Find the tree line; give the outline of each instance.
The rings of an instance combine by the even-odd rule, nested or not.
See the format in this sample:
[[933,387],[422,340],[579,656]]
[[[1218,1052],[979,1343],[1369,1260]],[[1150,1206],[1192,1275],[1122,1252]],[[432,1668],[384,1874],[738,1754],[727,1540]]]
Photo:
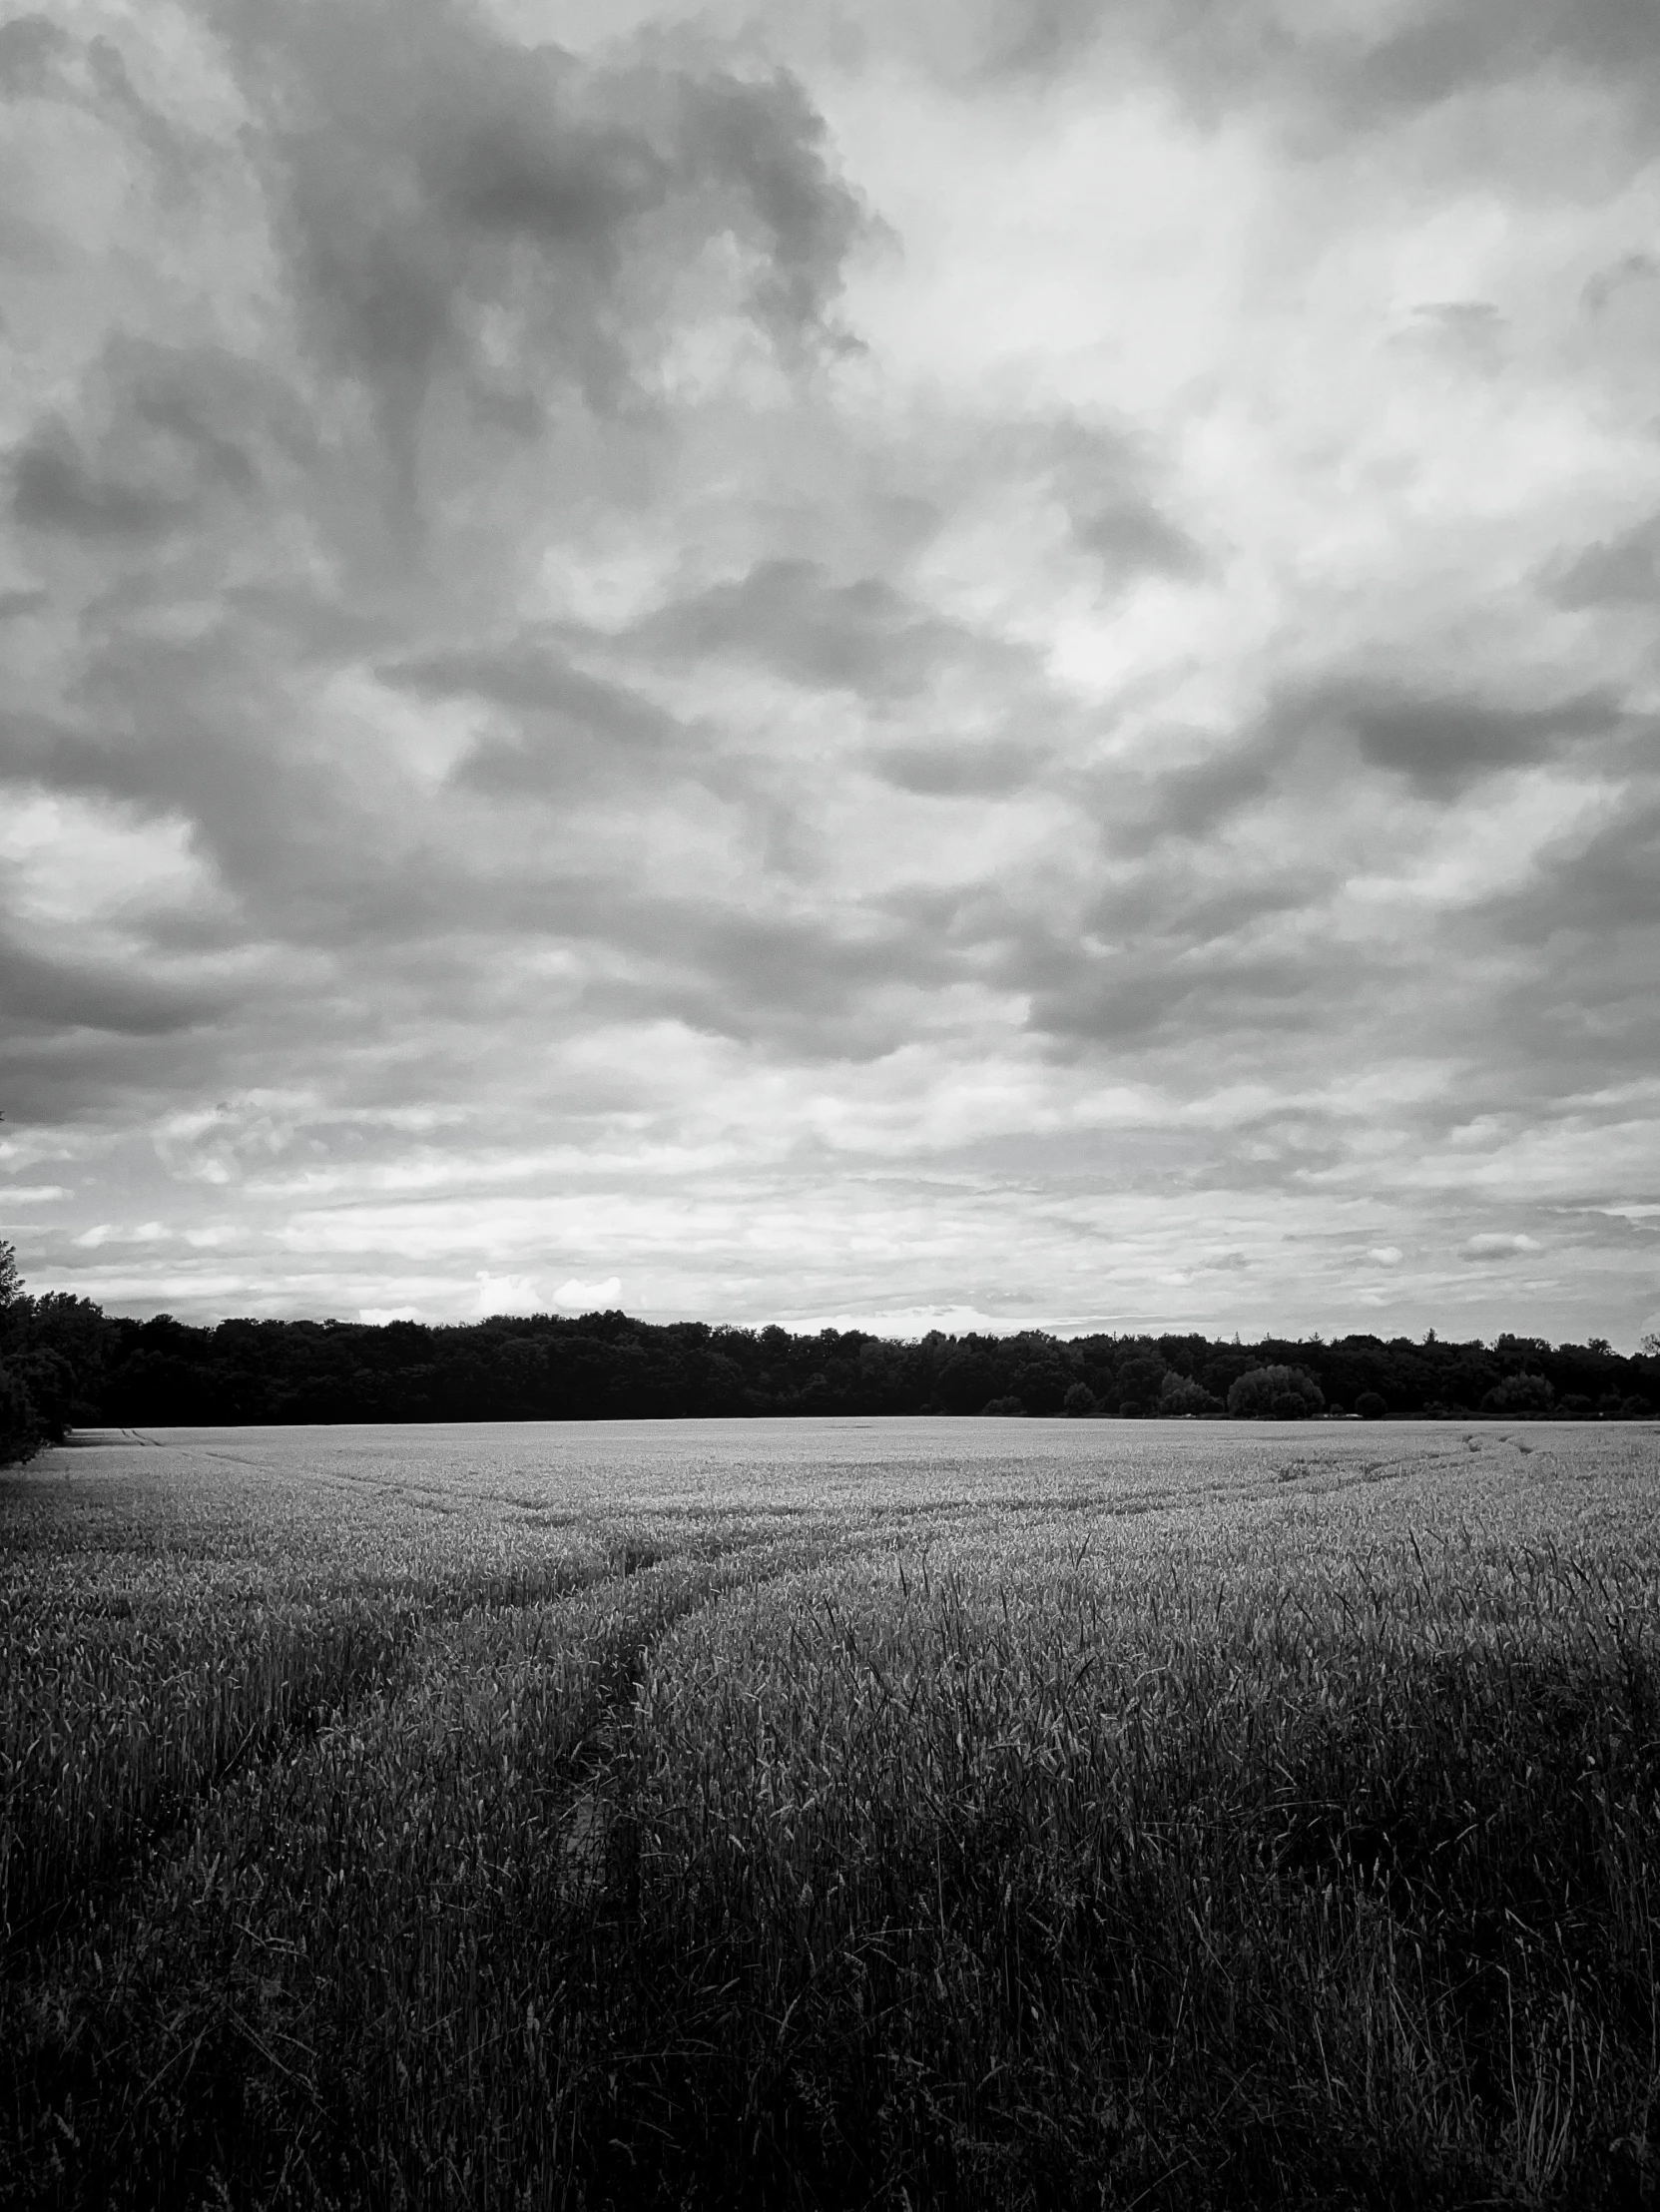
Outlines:
[[1034,1330],[1006,1336],[932,1334],[906,1343],[833,1328],[810,1335],[689,1322],[651,1325],[620,1312],[496,1317],[469,1325],[230,1319],[213,1326],[113,1317],[70,1293],[26,1294],[8,1247],[0,1246],[0,1457],[16,1459],[73,1427],[900,1413],[1154,1417],[1486,1416],[1649,1417],[1660,1398],[1660,1340],[1625,1358],[1597,1338],[1581,1346],[1507,1335],[1490,1344],[1367,1336],[1219,1343],[1199,1334],[1054,1337]]

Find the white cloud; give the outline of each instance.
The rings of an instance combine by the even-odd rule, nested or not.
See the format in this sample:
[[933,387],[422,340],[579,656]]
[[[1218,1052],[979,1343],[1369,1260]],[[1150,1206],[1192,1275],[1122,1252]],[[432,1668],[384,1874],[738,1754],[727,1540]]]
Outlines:
[[1366,1257],[1378,1266],[1391,1269],[1400,1265],[1404,1255],[1398,1246],[1390,1245],[1369,1247]]
[[616,1275],[599,1281],[585,1282],[572,1278],[560,1285],[554,1294],[554,1304],[563,1311],[579,1313],[613,1310],[621,1299],[622,1283]]
[[1536,1240],[1524,1234],[1479,1233],[1467,1238],[1460,1249],[1464,1257],[1479,1260],[1494,1260],[1527,1255],[1540,1251],[1542,1247]]
[[496,1278],[481,1270],[477,1275],[476,1312],[481,1318],[497,1314],[533,1313],[545,1310],[546,1302],[541,1298],[534,1279],[507,1275]]
[[845,1313],[805,1317],[792,1322],[793,1329],[802,1334],[817,1334],[829,1328],[843,1333],[855,1331],[880,1338],[914,1340],[935,1332],[948,1335],[968,1334],[1007,1335],[1035,1325],[1030,1317],[999,1316],[971,1306],[959,1305]]

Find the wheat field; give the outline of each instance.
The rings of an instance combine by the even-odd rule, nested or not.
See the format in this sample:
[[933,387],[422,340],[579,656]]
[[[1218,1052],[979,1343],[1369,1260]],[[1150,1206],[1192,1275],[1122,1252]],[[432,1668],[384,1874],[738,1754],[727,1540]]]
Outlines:
[[77,1443],[0,1478],[1,2204],[9,2206],[1640,2206],[1658,2201],[1660,1844],[1660,1435],[1652,1426],[999,1422],[939,1418],[158,1432]]

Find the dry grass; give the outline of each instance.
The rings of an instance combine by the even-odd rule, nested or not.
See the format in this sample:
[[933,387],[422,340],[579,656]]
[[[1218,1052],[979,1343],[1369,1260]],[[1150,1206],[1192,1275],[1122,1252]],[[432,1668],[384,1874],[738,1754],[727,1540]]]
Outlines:
[[1654,1430],[1532,1430],[1321,1432],[834,1422],[556,1430],[199,1435],[152,1451],[64,1452],[0,1482],[0,1828],[5,1926],[0,2203],[23,2205],[1644,2205],[1654,2203],[1660,1807],[1660,1472]]

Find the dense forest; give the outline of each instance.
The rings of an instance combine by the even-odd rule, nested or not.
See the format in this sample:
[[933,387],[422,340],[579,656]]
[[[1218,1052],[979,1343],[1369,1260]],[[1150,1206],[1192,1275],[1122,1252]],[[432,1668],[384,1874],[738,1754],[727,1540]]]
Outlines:
[[1438,1416],[1649,1417],[1660,1398],[1660,1343],[1624,1358],[1599,1339],[1580,1346],[1506,1335],[1491,1343],[1362,1337],[1218,1343],[1197,1334],[1153,1336],[940,1335],[899,1343],[854,1330],[805,1336],[692,1322],[652,1325],[620,1313],[495,1318],[465,1326],[232,1319],[197,1328],[171,1318],[106,1318],[94,1303],[61,1292],[30,1298],[0,1246],[0,1456],[16,1457],[73,1426],[917,1413],[1162,1417]]

